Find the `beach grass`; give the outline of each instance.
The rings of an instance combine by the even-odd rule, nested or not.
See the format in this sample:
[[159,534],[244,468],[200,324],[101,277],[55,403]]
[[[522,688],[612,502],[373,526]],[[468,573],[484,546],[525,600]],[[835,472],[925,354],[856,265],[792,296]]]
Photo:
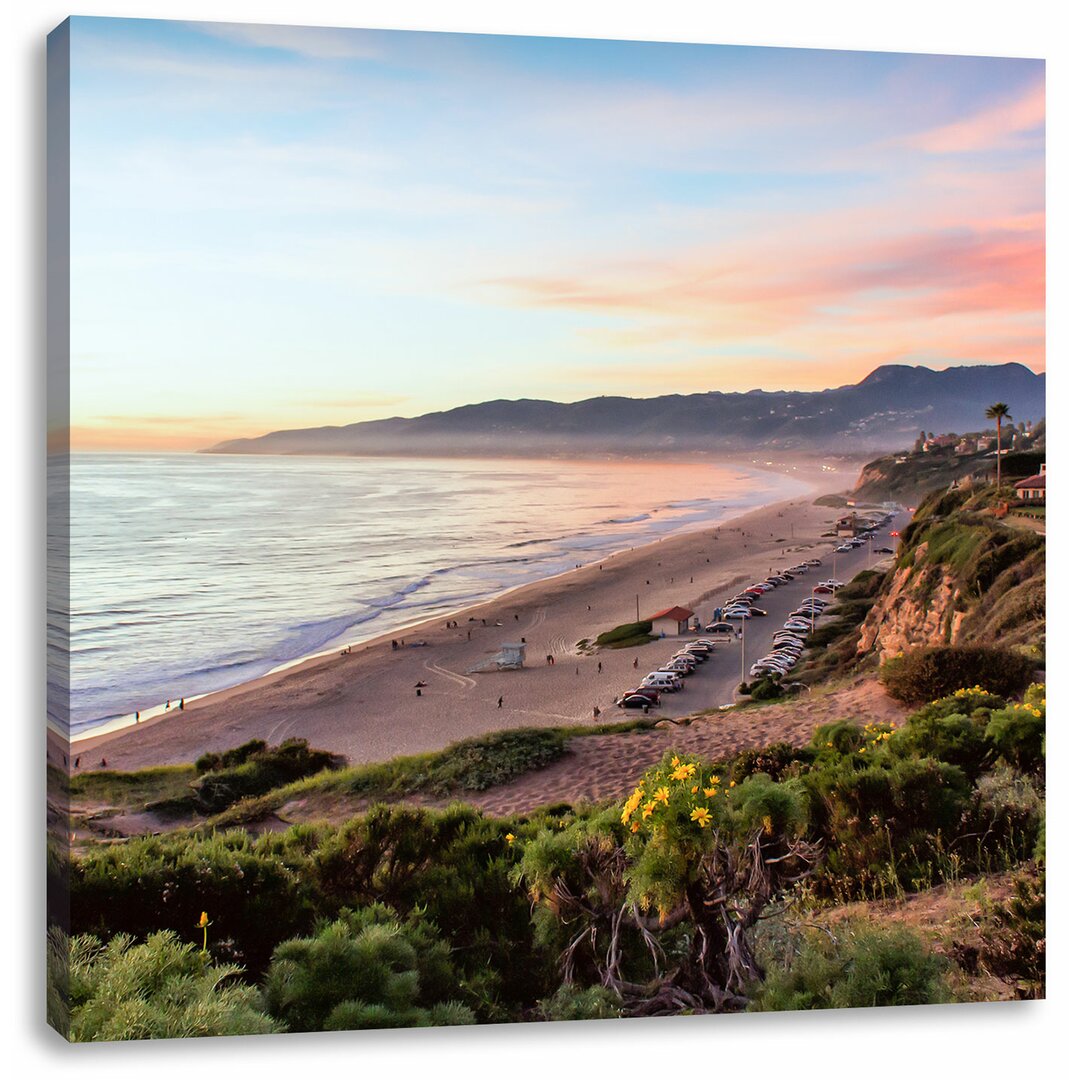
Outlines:
[[387,762],[369,763],[320,773],[283,786],[256,798],[242,799],[207,821],[216,827],[240,824],[264,817],[289,802],[317,796],[339,796],[374,800],[397,799],[413,796],[442,798],[456,794],[483,791],[553,763],[565,754],[568,742],[573,738],[651,730],[655,721],[640,719],[582,729],[577,727],[513,729],[461,741],[441,751],[395,758]]
[[190,791],[190,784],[198,777],[194,763],[151,767],[130,772],[115,770],[104,770],[73,774],[70,778],[70,794],[73,801],[94,801],[122,807],[142,807],[149,803],[185,797]]

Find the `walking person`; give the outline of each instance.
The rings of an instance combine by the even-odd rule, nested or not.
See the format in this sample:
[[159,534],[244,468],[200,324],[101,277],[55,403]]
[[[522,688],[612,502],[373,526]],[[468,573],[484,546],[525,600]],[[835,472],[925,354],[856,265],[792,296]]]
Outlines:
[[502,710],[503,706],[503,696],[500,695],[497,702],[497,708]]
[[636,656],[633,662],[633,667],[636,671],[637,670],[639,666],[639,661],[637,657]]
[[602,673],[602,661],[598,661],[597,670],[599,675]]

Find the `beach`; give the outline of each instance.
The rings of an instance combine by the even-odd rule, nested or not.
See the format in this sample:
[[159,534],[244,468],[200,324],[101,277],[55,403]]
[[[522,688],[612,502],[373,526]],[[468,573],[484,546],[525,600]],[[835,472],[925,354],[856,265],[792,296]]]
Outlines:
[[[677,604],[692,608],[705,623],[719,600],[772,570],[832,550],[823,534],[836,518],[836,510],[812,502],[821,491],[843,489],[852,477],[836,472],[821,477],[818,490],[805,498],[774,503],[715,527],[666,538],[520,588],[446,618],[433,619],[402,634],[386,634],[348,652],[319,657],[186,704],[136,726],[72,743],[71,754],[85,768],[135,769],[155,765],[190,762],[206,751],[221,751],[257,737],[272,743],[298,737],[359,763],[438,749],[458,740],[496,730],[527,727],[595,724],[594,707],[601,708],[600,723],[624,717],[611,701],[672,653],[672,641],[658,640],[637,648],[579,654],[578,642]],[[522,670],[469,673],[469,669],[524,638],[527,660]],[[672,695],[666,715],[687,709],[686,695]]]

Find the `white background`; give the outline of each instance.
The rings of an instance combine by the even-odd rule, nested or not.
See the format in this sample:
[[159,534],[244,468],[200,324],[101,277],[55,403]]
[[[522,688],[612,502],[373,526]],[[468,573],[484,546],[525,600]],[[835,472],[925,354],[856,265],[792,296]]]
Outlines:
[[[6,527],[0,530],[8,600],[0,626],[6,668],[3,720],[10,737],[2,775],[6,800],[2,922],[3,1054],[11,1076],[180,1076],[260,1073],[269,1077],[334,1073],[528,1078],[618,1074],[631,1077],[817,1076],[881,1078],[899,1076],[1057,1077],[1077,1068],[1077,881],[1071,789],[1076,787],[1077,724],[1069,663],[1076,623],[1075,555],[1065,537],[1075,536],[1076,454],[1077,276],[1075,272],[1078,108],[1078,39],[1067,0],[908,0],[901,4],[823,0],[777,0],[754,4],[671,0],[635,8],[606,0],[546,0],[529,5],[468,0],[401,0],[397,3],[324,0],[117,0],[72,7],[51,0],[10,8],[4,26],[7,165],[3,172],[9,226],[3,297],[10,344],[4,363],[9,498]],[[726,1017],[201,1041],[181,1043],[69,1047],[44,1027],[43,1016],[44,421],[44,41],[46,33],[70,14],[336,25],[1044,57],[1048,62],[1048,404],[1052,461],[1051,640],[1049,999],[1046,1003],[744,1017]]]

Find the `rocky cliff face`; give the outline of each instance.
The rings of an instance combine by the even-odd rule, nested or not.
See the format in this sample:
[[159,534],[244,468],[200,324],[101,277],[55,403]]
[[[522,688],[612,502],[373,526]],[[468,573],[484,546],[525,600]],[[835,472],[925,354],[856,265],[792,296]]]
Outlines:
[[1029,530],[1004,525],[978,511],[979,497],[956,491],[931,497],[921,507],[905,535],[897,564],[881,585],[877,598],[864,620],[858,640],[857,655],[875,654],[886,659],[915,648],[965,644],[1010,646],[1032,655],[1042,655],[1045,648],[1045,538]]
[[922,565],[928,545],[924,544],[916,552],[914,564],[897,571],[886,585],[885,591],[869,613],[863,626],[857,649],[862,656],[876,649],[884,660],[913,648],[953,644],[956,639],[967,613],[958,607],[962,602],[960,584],[955,576],[939,566]]

